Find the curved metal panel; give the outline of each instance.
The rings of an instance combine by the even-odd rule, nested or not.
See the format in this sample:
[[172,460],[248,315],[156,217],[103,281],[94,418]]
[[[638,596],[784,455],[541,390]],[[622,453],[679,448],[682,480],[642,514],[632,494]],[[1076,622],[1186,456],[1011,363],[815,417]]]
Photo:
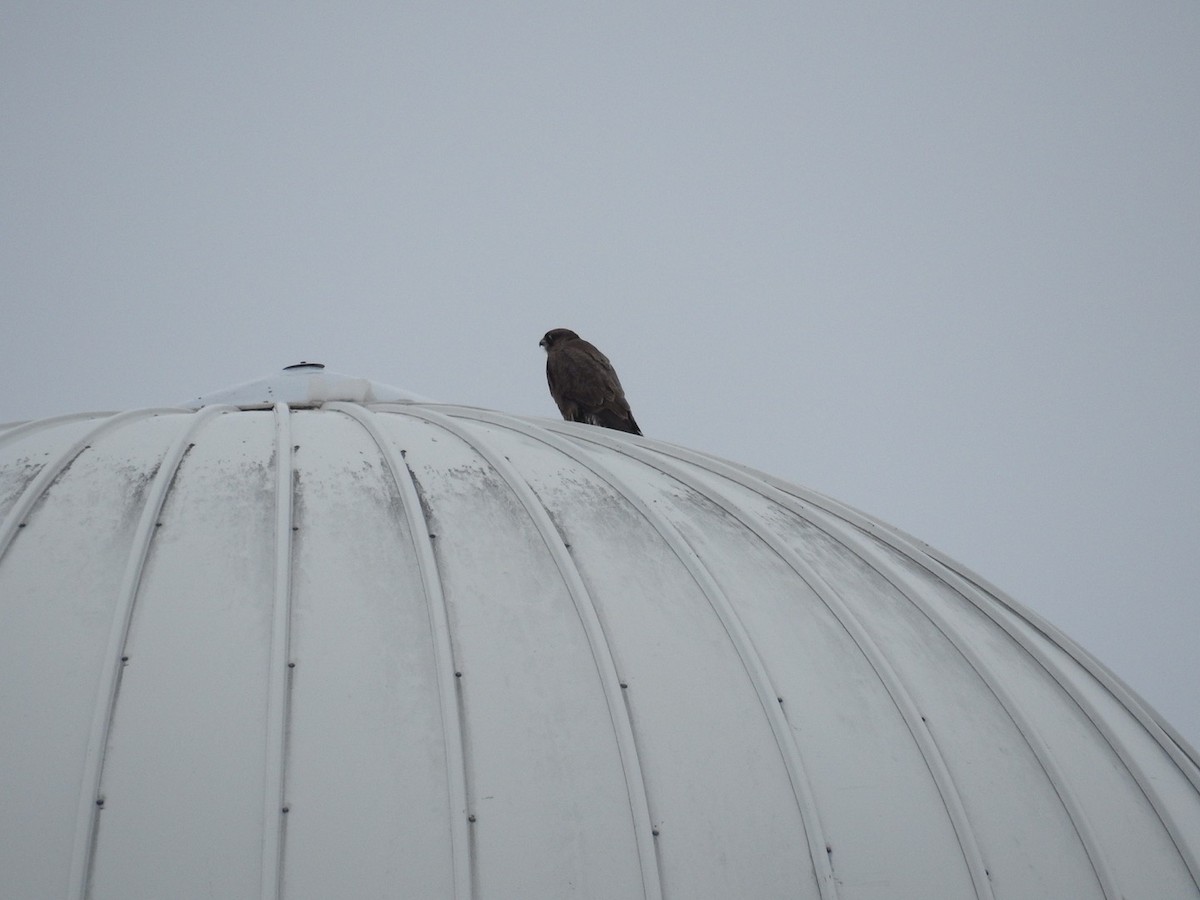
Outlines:
[[90,893],[94,900],[112,897],[258,896],[261,891],[265,832],[264,799],[271,776],[267,770],[272,636],[275,627],[277,495],[275,416],[270,411],[217,414],[195,436],[168,489],[138,584],[100,783],[105,802],[97,827]]
[[[375,522],[412,553],[410,587],[396,597],[402,605],[415,606],[410,598],[421,597],[424,616],[415,615],[409,629],[418,643],[409,653],[419,655],[425,670],[409,676],[411,684],[426,686],[426,695],[437,697],[439,737],[426,737],[426,744],[443,747],[442,765],[422,773],[421,761],[410,762],[405,768],[423,776],[413,781],[445,787],[445,825],[432,798],[421,798],[434,808],[416,821],[433,827],[418,828],[419,835],[402,835],[396,843],[403,844],[409,865],[397,867],[393,874],[413,896],[451,896],[464,900],[473,895],[472,852],[461,703],[447,609],[430,534],[413,479],[400,450],[382,434],[373,414],[354,404],[333,404],[330,408],[346,415],[364,430],[382,458],[383,469],[367,488],[386,498],[392,488],[399,511],[392,509],[395,520],[385,525]],[[430,847],[412,854],[430,832],[442,837],[443,848]],[[381,587],[380,596],[389,597],[398,588],[391,575]],[[356,542],[364,546],[375,537],[369,523]],[[363,570],[368,574],[381,563],[364,560]],[[336,460],[345,441],[331,448],[330,458]],[[415,710],[404,717],[411,727]],[[301,881],[307,888],[314,883],[311,877]],[[377,887],[381,894],[387,890],[382,882]],[[386,704],[392,699],[384,696],[378,702]],[[328,888],[336,889],[338,882],[335,878]],[[313,897],[328,896],[316,890]],[[369,501],[358,508],[373,506]]]
[[101,770],[122,668],[128,660],[124,652],[136,596],[152,537],[160,524],[158,520],[168,490],[180,463],[191,444],[190,439],[208,420],[221,411],[221,407],[212,407],[201,415],[187,417],[183,428],[171,444],[157,467],[139,518],[117,596],[105,653],[102,660],[99,682],[85,756],[72,857],[70,896],[84,898],[87,889],[92,859],[96,819],[105,802],[100,786]]

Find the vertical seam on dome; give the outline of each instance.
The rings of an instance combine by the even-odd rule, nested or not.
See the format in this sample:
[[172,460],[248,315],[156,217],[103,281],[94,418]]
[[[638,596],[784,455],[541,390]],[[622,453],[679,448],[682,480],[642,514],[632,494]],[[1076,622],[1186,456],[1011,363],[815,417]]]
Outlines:
[[450,629],[449,614],[428,526],[423,514],[413,474],[392,443],[385,438],[374,420],[374,413],[357,404],[330,401],[325,408],[343,413],[359,424],[368,434],[380,452],[400,495],[420,574],[433,641],[436,681],[438,688],[449,798],[452,872],[455,900],[467,900],[475,894],[474,883],[475,857],[468,819],[469,809],[463,715]]
[[[226,411],[226,407],[212,407],[200,412],[185,412],[191,419],[162,457],[134,533],[118,593],[97,685],[96,700],[89,729],[74,836],[68,896],[82,900],[88,892],[94,861],[97,833],[97,819],[104,801],[101,791],[101,778],[123,666],[122,658],[130,627],[138,590],[160,514],[181,462],[192,445],[191,439],[201,426],[218,413]],[[133,415],[148,415],[145,410],[109,419],[106,428]],[[102,431],[104,427],[92,431],[74,447],[76,451]],[[63,457],[74,459],[69,450]]]
[[[1152,738],[1162,746],[1187,780],[1200,792],[1200,754],[1167,722],[1161,719],[1136,692],[1102,662],[1084,650],[1069,636],[1032,610],[1021,604],[984,578],[926,543],[889,524],[880,522],[850,507],[767,474],[720,461],[752,478],[758,478],[787,496],[791,496],[874,536],[964,596],[964,591],[943,573],[942,568],[971,589],[991,595],[999,604],[1057,645],[1131,712]],[[666,451],[680,459],[692,459],[692,454],[679,448],[670,448]],[[1025,648],[1021,640],[1016,641]]]
[[801,578],[806,581],[851,637],[884,686],[906,725],[941,796],[978,899],[989,900],[993,897],[985,861],[957,788],[932,734],[924,725],[917,706],[899,674],[855,614],[850,610],[827,582],[794,554],[764,521],[756,515],[747,513],[710,488],[704,490],[686,471],[630,441],[619,442],[600,434],[595,435],[572,432],[572,437],[625,453],[704,495],[756,534]]
[[527,425],[519,420],[472,409],[464,417],[485,421],[525,435],[546,444],[584,467],[606,482],[634,507],[660,536],[683,565],[703,594],[727,633],[762,706],[786,769],[804,829],[819,893],[823,900],[836,900],[838,895],[828,851],[828,842],[817,811],[816,803],[798,744],[778,701],[778,695],[753,642],[729,600],[694,549],[665,516],[655,512],[617,475],[598,461],[583,454],[570,442],[546,430]]
[[[1200,757],[1185,739],[1155,713],[1139,695],[1102,662],[1083,649],[1069,636],[1038,614],[1026,608],[984,579],[931,549],[910,551],[901,545],[902,538],[889,544],[978,606],[971,598],[981,592],[992,595],[1003,607],[1061,649],[1134,716],[1151,738],[1162,747],[1185,778],[1200,792]],[[1013,635],[1014,639],[1037,659],[1074,699],[1076,692],[1051,670],[1060,668],[1048,660],[1044,662],[1029,647],[1023,636]],[[1011,634],[1011,626],[1000,622]],[[932,559],[939,568],[928,565]]]
[[5,555],[15,536],[36,503],[51,485],[72,465],[76,458],[104,433],[136,419],[168,413],[191,415],[193,411],[161,408],[134,410],[106,417],[95,427],[89,430],[58,455],[54,461],[46,463],[19,496],[0,525],[0,560]]
[[921,599],[920,594],[905,575],[868,544],[864,545],[841,526],[815,521],[797,506],[794,498],[770,485],[764,490],[749,477],[707,463],[695,463],[722,477],[726,477],[795,514],[836,540],[865,565],[879,574],[928,619],[964,659],[1000,704],[1015,726],[1050,782],[1077,834],[1105,898],[1118,898],[1122,895],[1099,848],[1099,842],[1089,820],[1072,790],[1068,786],[1051,750],[999,680],[992,676],[987,665],[968,643],[958,638],[943,617]]
[[450,417],[431,411],[405,407],[402,414],[437,425],[459,438],[483,458],[504,480],[525,509],[556,565],[578,614],[590,648],[606,702],[625,779],[645,900],[662,900],[662,887],[643,773],[628,708],[622,693],[609,641],[589,592],[547,513],[530,487],[510,463],[471,436]]
[[263,848],[261,866],[261,897],[265,900],[274,900],[280,896],[285,832],[285,780],[290,682],[289,670],[293,531],[293,452],[290,408],[286,402],[274,403],[276,480],[274,561],[266,720],[265,767],[263,809]]

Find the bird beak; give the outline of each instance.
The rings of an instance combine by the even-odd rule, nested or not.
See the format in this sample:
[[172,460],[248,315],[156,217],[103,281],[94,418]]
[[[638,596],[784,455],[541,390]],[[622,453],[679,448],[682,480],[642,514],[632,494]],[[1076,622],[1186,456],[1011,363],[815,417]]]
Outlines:
[[543,347],[543,349],[546,345],[546,343],[545,339],[543,339],[539,341],[539,347]]

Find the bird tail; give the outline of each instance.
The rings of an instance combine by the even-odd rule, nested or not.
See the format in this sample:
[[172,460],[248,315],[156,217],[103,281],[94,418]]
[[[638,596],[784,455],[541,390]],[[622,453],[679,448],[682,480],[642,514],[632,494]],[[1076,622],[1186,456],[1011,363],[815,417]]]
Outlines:
[[601,409],[590,415],[591,423],[597,425],[641,436],[642,432],[631,413],[622,414],[609,409]]

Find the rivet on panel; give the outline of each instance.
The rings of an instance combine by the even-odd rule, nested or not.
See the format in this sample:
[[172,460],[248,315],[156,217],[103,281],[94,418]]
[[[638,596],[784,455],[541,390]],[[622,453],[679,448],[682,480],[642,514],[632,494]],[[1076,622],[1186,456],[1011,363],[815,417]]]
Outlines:
[[295,668],[296,664],[294,661],[288,663],[288,667],[291,668]]
[[474,814],[470,814],[469,816],[468,814],[468,821],[472,823],[476,822],[476,817]]
[[652,829],[652,836],[658,837],[660,833],[658,829]]
[[628,689],[628,684],[624,682],[620,682],[620,688],[624,689]]
[[121,657],[122,664],[123,663],[127,663],[129,660],[129,655],[125,655]]
[[103,807],[105,803],[105,799],[102,797],[98,797],[95,802],[97,807]]
[[285,806],[283,807],[282,808],[282,813],[286,814],[290,812],[290,807],[286,806]]
[[460,678],[462,677],[462,673],[461,671],[457,671],[454,673],[456,678]]

